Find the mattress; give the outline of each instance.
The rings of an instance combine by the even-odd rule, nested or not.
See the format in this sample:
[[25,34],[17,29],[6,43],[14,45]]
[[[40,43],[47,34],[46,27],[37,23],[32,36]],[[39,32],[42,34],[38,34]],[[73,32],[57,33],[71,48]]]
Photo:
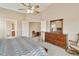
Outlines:
[[0,56],[46,56],[47,54],[45,51],[43,47],[41,47],[38,43],[34,42],[31,38],[23,37],[17,37],[19,38],[8,39],[4,39],[0,40]]

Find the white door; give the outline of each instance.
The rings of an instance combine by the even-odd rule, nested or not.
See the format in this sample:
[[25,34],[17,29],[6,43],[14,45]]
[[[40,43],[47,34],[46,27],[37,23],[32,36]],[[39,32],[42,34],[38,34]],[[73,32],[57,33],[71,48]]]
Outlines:
[[17,21],[15,20],[6,20],[6,38],[13,38],[17,36]]

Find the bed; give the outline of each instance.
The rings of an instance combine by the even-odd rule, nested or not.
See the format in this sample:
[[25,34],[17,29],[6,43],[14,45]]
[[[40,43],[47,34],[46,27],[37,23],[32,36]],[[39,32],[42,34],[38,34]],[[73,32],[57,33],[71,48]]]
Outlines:
[[31,39],[32,38],[22,37],[17,37],[19,38],[8,39],[4,39],[0,40],[0,56],[46,56],[47,54],[43,47],[42,47]]

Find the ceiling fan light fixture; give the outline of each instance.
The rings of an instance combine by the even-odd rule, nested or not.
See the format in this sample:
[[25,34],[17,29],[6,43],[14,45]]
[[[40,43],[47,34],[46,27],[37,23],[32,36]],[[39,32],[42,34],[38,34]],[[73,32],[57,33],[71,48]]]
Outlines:
[[34,11],[32,10],[30,10],[30,13],[34,13]]
[[28,8],[27,13],[30,13],[30,10]]
[[34,13],[34,11],[29,9],[28,8],[27,13]]
[[32,5],[30,2],[28,5],[25,3],[21,3],[21,6],[22,4],[25,8],[25,9],[25,11],[24,9],[24,8],[22,9],[17,9],[20,10],[24,10],[25,12],[26,10],[26,13],[30,14],[35,13],[39,13],[39,5]]

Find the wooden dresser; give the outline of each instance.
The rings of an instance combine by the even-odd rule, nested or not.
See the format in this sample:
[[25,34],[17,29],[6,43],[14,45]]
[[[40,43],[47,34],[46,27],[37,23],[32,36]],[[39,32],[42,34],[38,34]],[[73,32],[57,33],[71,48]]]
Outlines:
[[62,34],[49,32],[45,32],[45,42],[48,42],[58,46],[63,48],[66,49],[67,48],[66,35],[67,34]]

